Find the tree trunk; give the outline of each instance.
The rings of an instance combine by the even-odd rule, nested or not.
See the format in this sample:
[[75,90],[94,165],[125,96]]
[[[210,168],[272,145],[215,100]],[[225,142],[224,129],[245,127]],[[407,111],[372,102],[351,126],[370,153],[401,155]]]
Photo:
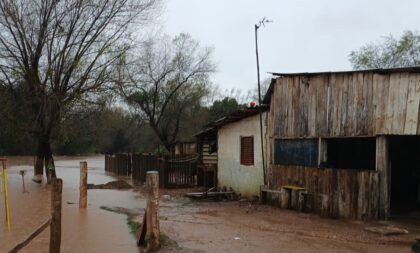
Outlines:
[[49,136],[43,136],[38,138],[38,145],[37,156],[34,170],[35,174],[34,181],[39,182],[42,180],[44,164],[45,164],[45,173],[47,177],[47,183],[50,183],[52,178],[56,178],[55,167],[51,149],[50,140]]
[[52,154],[51,147],[49,140],[45,143],[44,149],[45,151],[44,155],[45,161],[45,169],[47,177],[47,183],[49,184],[53,178],[56,178],[55,166],[54,161]]
[[40,183],[42,182],[43,175],[44,161],[44,156],[43,149],[44,145],[43,142],[44,142],[41,137],[38,137],[38,143],[36,160],[34,170],[34,176],[32,180],[35,182]]

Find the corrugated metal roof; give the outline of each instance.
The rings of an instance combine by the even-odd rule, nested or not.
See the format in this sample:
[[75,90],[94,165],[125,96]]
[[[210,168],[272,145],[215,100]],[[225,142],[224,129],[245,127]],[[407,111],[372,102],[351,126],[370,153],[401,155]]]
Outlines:
[[420,66],[415,66],[411,67],[391,68],[384,68],[372,69],[360,70],[338,71],[315,72],[310,72],[290,73],[286,73],[268,72],[274,76],[312,76],[330,74],[339,74],[367,72],[381,73],[385,74],[390,73],[405,72],[416,73],[420,73]]
[[[206,125],[206,128],[202,131],[194,135],[195,137],[200,136],[208,134],[210,134],[214,131],[223,126],[231,123],[236,122],[245,118],[256,115],[259,113],[259,107],[255,107],[253,108],[249,108],[242,110],[238,110],[234,112],[233,112],[226,116],[212,122]],[[268,110],[268,106],[264,105],[260,109],[264,112]]]

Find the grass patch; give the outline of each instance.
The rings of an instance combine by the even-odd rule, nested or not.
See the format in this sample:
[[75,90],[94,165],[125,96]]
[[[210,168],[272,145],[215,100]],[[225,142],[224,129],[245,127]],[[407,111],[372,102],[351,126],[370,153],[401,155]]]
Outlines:
[[130,230],[130,232],[134,235],[136,235],[139,228],[141,224],[139,222],[135,221],[135,217],[131,215],[127,215],[127,225],[129,226]]
[[160,235],[160,240],[161,244],[164,244],[169,241],[169,237],[165,234],[161,232]]
[[[137,222],[136,219],[136,214],[134,214],[131,210],[119,207],[114,207],[100,206],[100,209],[111,212],[121,214],[125,214],[127,217],[127,224],[130,230],[130,233],[136,236],[137,232],[141,225],[141,223]],[[162,246],[171,242],[170,238],[165,234],[161,232],[160,235],[160,242]],[[147,236],[146,235],[145,242],[145,244],[148,240]]]
[[107,211],[116,213],[121,214],[125,214],[127,217],[127,225],[129,226],[130,232],[131,234],[136,235],[137,231],[141,224],[135,220],[136,215],[131,212],[130,210],[118,207],[111,208],[111,207],[104,206],[100,206],[100,209]]
[[100,209],[111,212],[119,213],[121,212],[118,212],[115,210],[109,207],[105,206],[100,206]]

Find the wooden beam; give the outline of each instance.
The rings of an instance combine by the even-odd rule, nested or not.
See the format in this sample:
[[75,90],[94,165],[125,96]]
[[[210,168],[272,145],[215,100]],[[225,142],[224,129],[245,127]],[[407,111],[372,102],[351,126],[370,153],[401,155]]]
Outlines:
[[157,250],[160,246],[160,236],[159,213],[159,175],[157,171],[148,171],[146,177],[146,184],[148,193],[147,200],[146,218],[148,243],[147,241],[147,252]]
[[62,198],[62,179],[53,179],[52,183],[51,198],[51,219],[50,234],[50,238],[49,253],[60,253],[61,239],[61,220]]
[[379,177],[379,219],[388,219],[390,215],[390,184],[391,170],[389,160],[389,139],[385,136],[377,136],[376,141],[376,169],[378,173]]
[[317,138],[319,139],[318,156],[318,166],[323,162],[327,162],[327,140],[323,138]]
[[22,241],[15,246],[14,248],[9,251],[9,253],[16,253],[18,252],[28,244],[37,236],[49,226],[51,222],[51,219],[49,219],[42,224],[33,232],[27,237]]
[[137,246],[139,246],[139,247],[143,245],[145,241],[147,224],[147,211],[144,212],[142,223],[139,230],[136,232],[138,233],[137,238]]
[[81,163],[80,161],[80,183],[79,190],[80,194],[79,199],[79,208],[87,208],[87,163],[86,161],[82,161]]

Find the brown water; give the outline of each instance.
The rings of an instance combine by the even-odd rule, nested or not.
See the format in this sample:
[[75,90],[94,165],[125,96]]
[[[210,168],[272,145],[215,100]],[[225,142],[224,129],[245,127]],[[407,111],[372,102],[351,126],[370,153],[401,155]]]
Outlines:
[[[56,162],[58,177],[63,179],[62,233],[62,252],[138,252],[133,235],[129,231],[126,221],[126,216],[102,210],[99,206],[121,206],[140,211],[145,207],[144,199],[139,198],[139,194],[132,191],[104,190],[88,190],[88,207],[85,211],[78,208],[79,188],[79,160],[63,160]],[[27,236],[48,218],[50,213],[50,187],[44,183],[40,185],[31,181],[33,170],[32,166],[15,166],[9,168],[9,192],[11,216],[11,230],[7,231],[4,219],[4,196],[0,196],[0,252],[6,252]],[[110,176],[104,174],[104,161],[103,157],[86,158],[89,167],[88,178],[88,183],[100,184],[115,180]],[[48,228],[31,242],[22,252],[48,252],[49,232]],[[28,170],[25,179],[26,187],[29,193],[22,193],[22,179],[18,172],[22,169]]]
[[[181,252],[185,253],[220,252],[239,252],[243,253],[262,252],[292,252],[309,253],[326,252],[331,253],[410,252],[410,248],[415,239],[420,237],[420,229],[418,225],[393,223],[390,224],[409,230],[409,234],[397,236],[383,236],[365,232],[364,227],[373,225],[357,221],[323,219],[314,214],[306,214],[262,205],[240,206],[235,202],[193,202],[175,196],[183,196],[182,191],[172,190],[162,191],[162,193],[171,195],[171,199],[162,198],[160,204],[160,218],[161,231],[173,241],[172,247],[163,247],[159,252]],[[79,180],[79,159],[72,160],[68,158],[56,162],[58,176],[64,180],[63,197],[62,252],[139,252],[126,224],[126,216],[102,210],[99,206],[123,207],[133,212],[143,213],[145,200],[141,193],[143,188],[138,186],[137,191],[107,190],[88,190],[88,207],[85,211],[78,208]],[[5,229],[3,200],[0,196],[0,252],[6,252],[29,234],[49,217],[50,196],[49,187],[44,184],[39,185],[30,181],[33,171],[28,165],[10,168],[10,189],[12,228],[10,232]],[[88,182],[96,184],[105,183],[116,179],[104,173],[103,157],[86,158],[89,167]],[[22,252],[48,252],[49,230],[46,230],[27,246]],[[26,178],[29,194],[22,193],[21,178],[18,173],[21,168],[29,170]],[[71,202],[76,204],[66,204]]]

